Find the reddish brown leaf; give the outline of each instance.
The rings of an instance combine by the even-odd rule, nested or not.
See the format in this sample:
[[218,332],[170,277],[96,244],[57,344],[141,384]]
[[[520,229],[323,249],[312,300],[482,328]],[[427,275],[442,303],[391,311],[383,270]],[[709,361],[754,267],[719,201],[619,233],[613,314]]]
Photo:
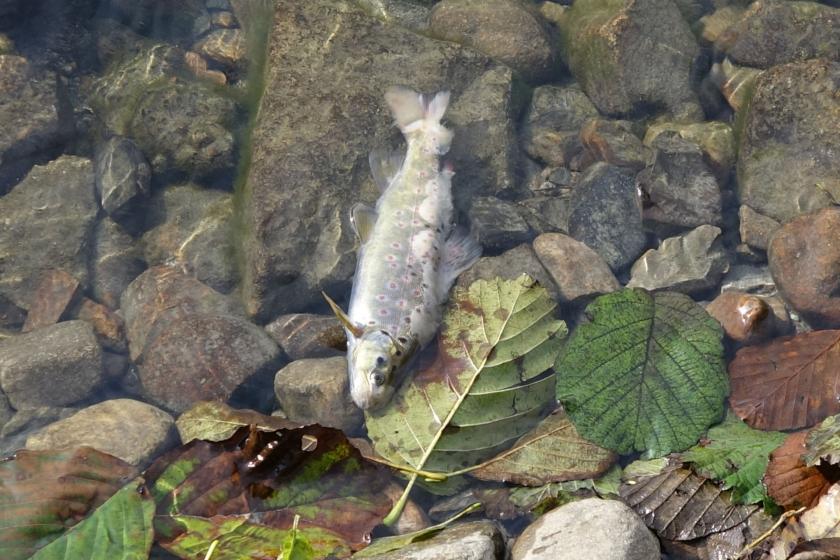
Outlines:
[[840,330],[826,330],[780,338],[761,346],[744,348],[738,351],[729,368],[731,384],[731,404],[736,413],[752,427],[767,430],[789,430],[812,426],[829,416],[840,412]]
[[797,509],[802,506],[811,507],[817,503],[820,497],[827,492],[832,483],[840,479],[840,468],[835,466],[815,467],[807,467],[801,456],[806,452],[805,441],[808,431],[803,431],[789,435],[781,446],[770,454],[770,461],[764,479],[768,494],[778,504],[786,509]]

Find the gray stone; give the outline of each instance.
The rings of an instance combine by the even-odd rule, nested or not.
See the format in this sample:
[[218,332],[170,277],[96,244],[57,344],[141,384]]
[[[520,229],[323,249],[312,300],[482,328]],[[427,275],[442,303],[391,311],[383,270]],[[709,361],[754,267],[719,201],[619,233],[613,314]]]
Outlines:
[[410,0],[355,0],[355,2],[371,16],[381,20],[385,23],[395,24],[421,34],[427,34],[429,27],[429,21],[430,7]]
[[367,158],[371,149],[400,142],[382,97],[386,88],[399,83],[427,93],[451,88],[451,108],[446,117],[456,134],[450,155],[456,171],[453,181],[457,200],[464,200],[462,193],[482,189],[486,195],[514,187],[513,162],[507,160],[516,147],[512,141],[516,109],[511,71],[466,48],[426,38],[399,27],[386,25],[349,6],[326,0],[304,2],[281,0],[277,5],[268,57],[265,89],[252,138],[254,149],[243,201],[243,222],[250,225],[242,242],[245,261],[242,291],[248,313],[266,321],[277,314],[296,311],[320,301],[320,289],[338,291],[348,286],[355,264],[355,240],[346,212],[354,202],[372,203],[379,194],[369,178]]
[[633,123],[628,121],[593,118],[588,121],[581,130],[580,135],[582,144],[596,160],[602,161],[620,167],[625,167],[636,170],[641,170],[648,160],[650,151],[633,132]]
[[598,163],[588,168],[572,193],[568,232],[574,238],[586,244],[597,252],[607,263],[613,271],[618,271],[631,263],[645,249],[646,239],[642,227],[641,203],[638,195],[633,173],[604,163]]
[[618,290],[621,286],[604,260],[593,250],[584,244],[560,233],[550,233],[541,235],[534,240],[533,247],[537,256],[556,284],[561,302],[574,302],[578,300]]
[[168,448],[177,443],[173,416],[151,405],[131,399],[115,399],[101,402],[80,410],[71,416],[53,423],[29,436],[26,442],[26,450],[51,450],[89,446],[123,460],[132,465],[143,467]]
[[715,47],[726,54],[736,64],[765,69],[782,64],[816,58],[840,59],[840,10],[816,2],[802,1],[780,2],[761,0],[752,3],[740,19],[717,38]]
[[23,325],[26,319],[26,311],[17,306],[6,296],[0,294],[0,328],[16,330],[20,329]]
[[733,129],[729,124],[718,121],[710,121],[699,123],[684,123],[663,121],[652,125],[647,129],[643,142],[650,147],[659,135],[670,132],[678,134],[680,138],[698,145],[703,152],[704,160],[713,171],[721,184],[725,185],[735,162],[736,143]]
[[553,39],[542,19],[531,3],[518,0],[443,0],[434,6],[430,15],[430,31],[435,37],[469,46],[510,67],[531,81],[545,81],[558,74],[559,67]]
[[456,524],[427,539],[407,545],[395,551],[383,554],[365,557],[373,560],[503,560],[506,555],[504,537],[498,525],[492,521],[483,520]]
[[341,324],[335,316],[329,316],[309,314],[290,314],[281,316],[264,327],[270,336],[276,341],[291,360],[297,360],[307,358],[318,358],[339,356],[344,354],[346,350],[346,336]]
[[777,292],[776,286],[768,267],[765,265],[761,266],[746,264],[736,264],[730,268],[721,281],[721,291],[736,291],[764,295],[771,295]]
[[481,258],[469,269],[460,275],[456,283],[459,287],[467,287],[478,279],[490,280],[497,277],[508,280],[514,280],[524,273],[536,280],[549,291],[550,295],[555,299],[559,297],[559,293],[550,275],[543,266],[529,244],[525,243],[511,249],[497,256]]
[[767,216],[762,215],[746,205],[741,205],[739,209],[739,229],[741,241],[754,248],[766,251],[773,233],[782,225],[779,222]]
[[96,300],[113,309],[118,309],[121,294],[125,289],[146,267],[141,251],[135,245],[133,238],[127,233],[114,221],[106,217],[98,222],[94,231],[92,255],[90,262],[90,282],[93,295]]
[[585,92],[602,113],[613,117],[642,112],[651,107],[663,107],[671,114],[684,118],[699,120],[703,115],[691,82],[691,69],[700,51],[693,34],[675,4],[669,0],[626,0],[619,2],[607,0],[576,0],[560,25],[565,60]]
[[566,191],[557,196],[536,196],[528,198],[517,203],[518,210],[530,227],[536,234],[552,232],[566,232],[568,228],[568,220],[571,209],[569,200],[570,192]]
[[708,76],[708,81],[715,85],[733,110],[738,111],[746,107],[749,99],[753,92],[753,87],[757,77],[764,71],[757,69],[734,65],[728,58],[713,64]]
[[63,156],[43,166],[35,166],[12,191],[0,199],[0,260],[3,264],[3,273],[0,277],[0,295],[4,295],[19,307],[27,310],[42,271],[49,268],[60,268],[70,273],[86,287],[88,278],[87,259],[98,206],[95,199],[93,166],[90,160],[73,156]]
[[157,193],[152,199],[146,214],[146,226],[148,230],[141,238],[145,259],[149,265],[169,264],[181,267],[186,272],[216,290],[226,293],[232,290],[237,280],[237,271],[234,256],[235,251],[233,233],[233,195],[219,191],[203,189],[193,185],[184,185],[167,188]]
[[88,397],[103,379],[102,352],[91,326],[83,321],[66,321],[11,338],[0,344],[0,386],[14,408],[19,409],[43,406],[64,406]]
[[274,381],[274,392],[281,407],[289,419],[303,423],[315,423],[340,429],[347,433],[355,433],[363,424],[364,416],[361,410],[353,402],[350,396],[346,357],[338,357],[295,360],[277,372]]
[[566,166],[574,156],[582,150],[579,134],[581,128],[588,119],[599,116],[597,109],[579,87],[575,86],[568,87],[542,86],[534,90],[523,128],[523,144],[528,154],[535,159],[556,166]]
[[484,248],[492,251],[505,250],[524,242],[530,241],[534,236],[530,227],[523,217],[516,204],[493,197],[481,197],[474,199],[469,211],[468,216],[472,231]]
[[705,163],[700,147],[674,133],[665,132],[657,136],[650,145],[656,150],[650,165],[637,176],[637,183],[646,196],[644,214],[645,221],[651,222],[656,226],[675,226],[679,228],[691,228],[706,224],[722,226],[722,206],[721,191],[714,175]]
[[74,414],[78,409],[74,408],[54,407],[36,407],[16,411],[9,421],[0,430],[0,458],[11,456],[18,450],[24,448],[26,440],[29,434],[46,425]]
[[601,560],[660,560],[660,549],[658,540],[634,511],[620,501],[590,498],[572,502],[550,511],[526,528],[513,545],[511,552],[511,560],[577,560],[584,557]]
[[0,391],[0,432],[4,427],[14,415],[14,410],[11,406],[9,402],[7,397]]
[[123,222],[131,219],[138,211],[150,192],[151,169],[143,154],[132,140],[115,135],[97,148],[95,160],[96,186],[102,207],[114,221]]
[[777,66],[765,71],[757,78],[741,134],[738,161],[738,189],[741,202],[761,213],[783,223],[800,214],[835,204],[840,200],[840,136],[840,98],[835,94],[840,88],[840,62],[817,59],[808,61]]
[[704,291],[717,286],[720,280],[729,268],[729,260],[720,240],[721,229],[710,225],[703,225],[684,235],[665,239],[658,249],[648,250],[631,268],[631,279],[626,287],[641,287],[649,290],[666,289],[691,294]]

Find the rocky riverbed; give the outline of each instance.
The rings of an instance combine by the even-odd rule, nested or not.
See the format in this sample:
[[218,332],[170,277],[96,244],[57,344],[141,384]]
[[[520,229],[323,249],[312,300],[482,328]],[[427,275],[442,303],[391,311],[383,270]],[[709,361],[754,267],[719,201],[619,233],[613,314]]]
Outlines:
[[[456,210],[481,241],[485,255],[459,282],[529,273],[560,303],[561,317],[574,326],[591,299],[625,286],[681,292],[702,303],[723,326],[733,347],[795,332],[840,328],[840,9],[835,1],[576,0],[567,2],[517,0],[240,0],[0,2],[0,452],[87,444],[141,467],[178,442],[174,420],[198,401],[213,400],[340,428],[351,436],[364,435],[364,419],[348,398],[342,332],[320,297],[323,289],[345,304],[355,264],[355,241],[347,211],[354,202],[374,203],[378,194],[366,164],[369,151],[401,143],[381,96],[396,83],[429,93],[447,88],[453,95],[446,121],[456,134],[451,153]],[[517,536],[495,521],[469,521],[384,558],[575,558],[658,559],[661,544],[637,514],[619,502],[592,498],[557,507]],[[744,304],[772,311],[743,320]]]

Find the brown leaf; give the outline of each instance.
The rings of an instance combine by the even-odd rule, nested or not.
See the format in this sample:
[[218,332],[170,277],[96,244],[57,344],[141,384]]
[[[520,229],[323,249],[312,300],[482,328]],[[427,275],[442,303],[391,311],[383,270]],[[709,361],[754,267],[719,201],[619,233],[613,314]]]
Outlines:
[[808,432],[802,431],[788,436],[779,448],[772,452],[764,480],[769,496],[778,504],[786,509],[796,509],[803,506],[811,508],[835,481],[840,480],[840,469],[836,466],[807,467],[801,456],[806,452],[805,442]]
[[823,553],[828,556],[806,556],[810,558],[832,558],[832,554],[836,555],[840,549],[840,488],[840,484],[835,484],[819,500],[813,508],[803,513],[798,519],[794,517],[788,520],[779,537],[773,544],[768,560],[784,560],[799,552],[813,551]]
[[739,350],[729,367],[731,386],[731,404],[736,413],[752,427],[767,430],[789,430],[812,426],[830,415],[840,413],[840,330],[823,330],[777,339],[765,345],[749,347]]
[[732,505],[728,491],[723,491],[714,483],[683,468],[675,468],[654,476],[627,481],[620,488],[620,497],[643,518],[647,526],[654,530],[663,539],[681,541],[690,540],[727,530],[746,520],[759,507],[752,505]]

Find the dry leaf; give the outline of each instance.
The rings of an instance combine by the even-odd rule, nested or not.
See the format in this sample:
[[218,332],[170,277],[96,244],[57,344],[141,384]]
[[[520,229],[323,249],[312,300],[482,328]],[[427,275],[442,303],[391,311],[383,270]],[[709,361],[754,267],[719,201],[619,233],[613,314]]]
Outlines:
[[796,509],[803,506],[812,507],[818,500],[838,478],[837,475],[840,469],[828,467],[824,468],[807,466],[801,456],[806,452],[805,441],[808,432],[803,431],[789,435],[781,446],[770,454],[770,461],[764,479],[768,493],[775,502],[786,509]]

